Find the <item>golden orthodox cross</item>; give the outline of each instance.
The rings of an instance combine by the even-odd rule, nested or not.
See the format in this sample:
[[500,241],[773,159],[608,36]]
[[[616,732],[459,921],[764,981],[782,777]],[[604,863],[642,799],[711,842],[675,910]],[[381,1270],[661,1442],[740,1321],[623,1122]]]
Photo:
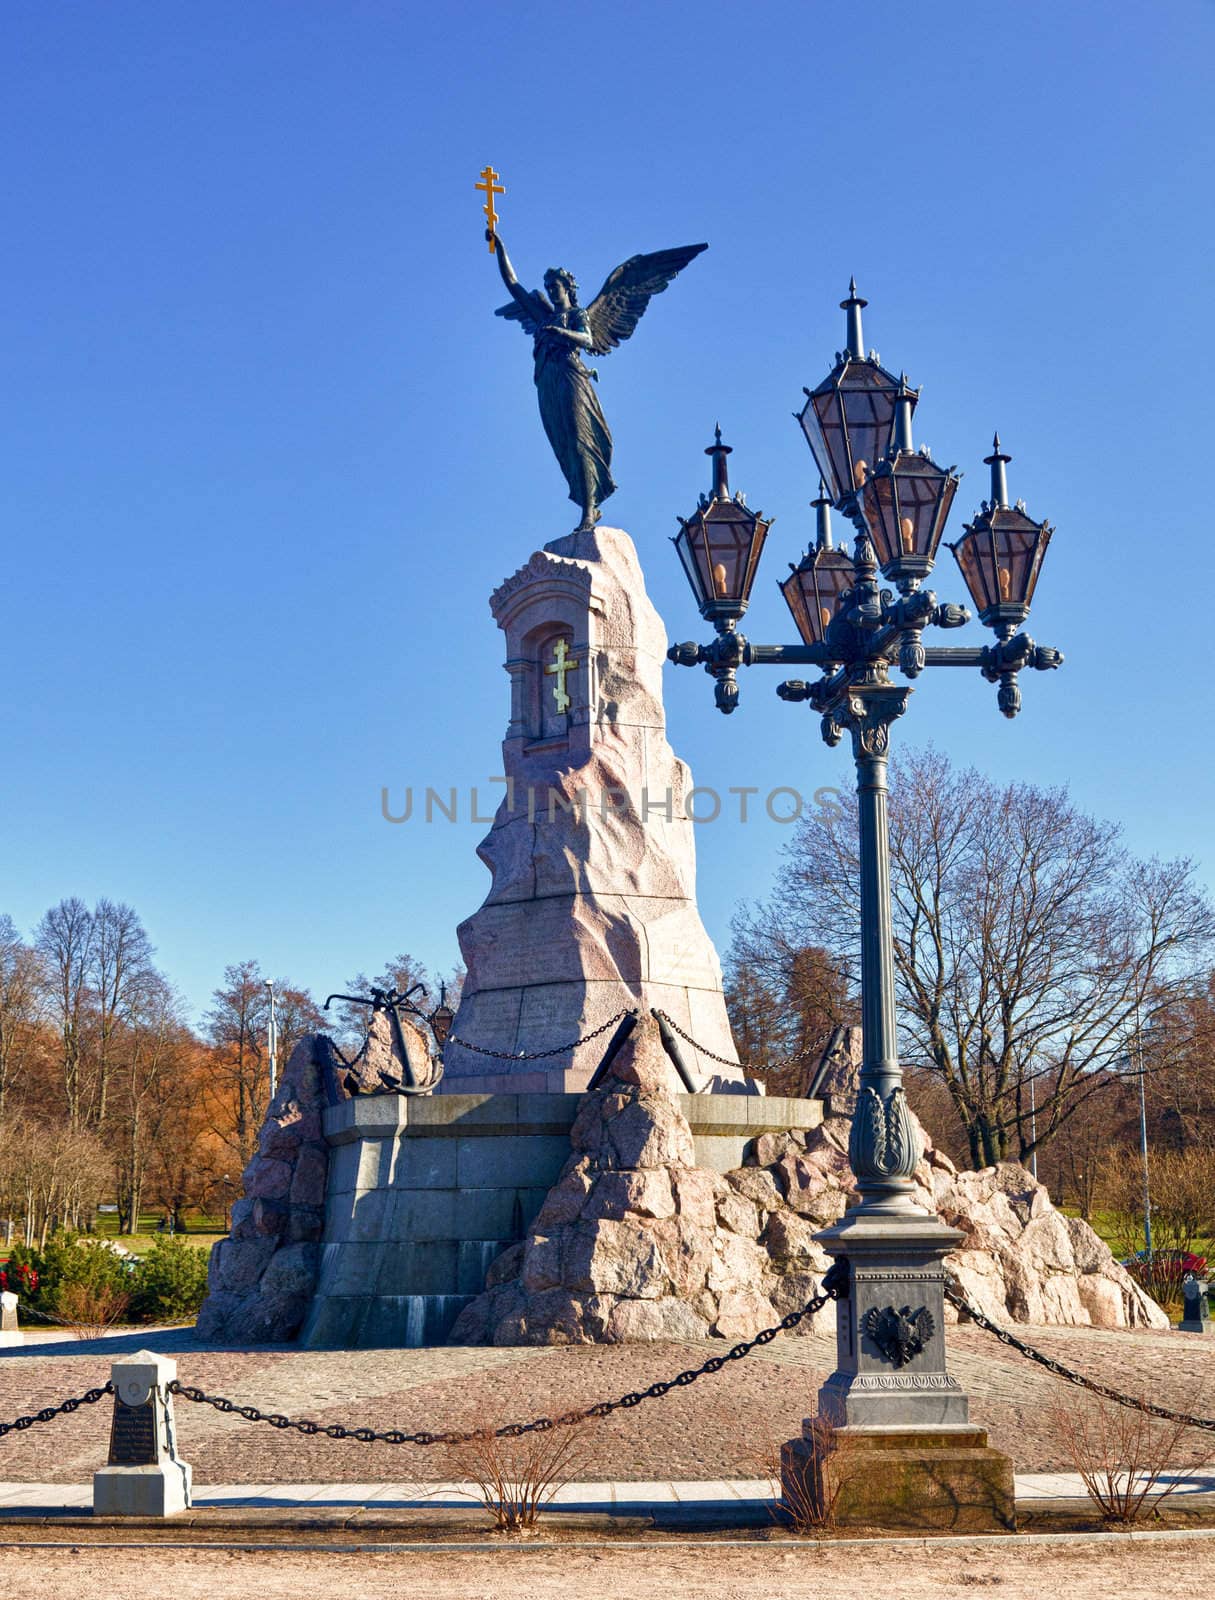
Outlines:
[[556,711],[562,713],[569,710],[571,701],[566,689],[566,674],[578,669],[579,661],[568,656],[568,649],[565,637],[560,637],[557,642],[554,651],[554,661],[545,666],[545,675],[555,675],[556,681],[553,687]]
[[[484,207],[488,228],[495,229],[498,218],[494,206],[494,197],[507,191],[496,182],[500,175],[488,164],[481,172],[482,181],[473,185],[476,189],[484,192],[486,196]],[[489,242],[489,253],[494,253],[496,247],[492,238]]]

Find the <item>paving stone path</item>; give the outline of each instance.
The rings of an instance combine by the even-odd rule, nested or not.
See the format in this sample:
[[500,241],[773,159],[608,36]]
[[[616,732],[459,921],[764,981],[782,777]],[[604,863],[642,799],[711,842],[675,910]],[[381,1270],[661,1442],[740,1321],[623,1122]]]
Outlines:
[[[147,1333],[88,1343],[33,1344],[0,1356],[0,1421],[55,1403],[107,1379],[111,1360],[144,1345],[176,1357],[181,1380],[244,1403],[328,1423],[431,1430],[511,1420],[578,1408],[673,1375],[724,1346],[699,1344],[322,1352],[264,1348],[245,1351],[201,1347],[189,1332]],[[820,1380],[834,1365],[833,1337],[785,1337],[685,1389],[589,1426],[589,1480],[739,1479],[761,1476],[775,1447],[798,1431]],[[197,1484],[393,1483],[451,1478],[438,1451],[301,1437],[179,1401],[178,1424],[183,1456],[193,1464]],[[1075,1406],[1079,1394],[973,1327],[950,1329],[951,1366],[972,1396],[972,1413],[1021,1471],[1044,1472],[1068,1467],[1052,1437],[1051,1406]],[[1215,1340],[1178,1334],[1049,1328],[1021,1331],[1032,1344],[1096,1378],[1179,1409],[1215,1416]],[[0,1481],[84,1483],[104,1458],[109,1422],[106,1403],[0,1441]],[[1198,1465],[1211,1457],[1215,1436],[1194,1433],[1184,1464]]]

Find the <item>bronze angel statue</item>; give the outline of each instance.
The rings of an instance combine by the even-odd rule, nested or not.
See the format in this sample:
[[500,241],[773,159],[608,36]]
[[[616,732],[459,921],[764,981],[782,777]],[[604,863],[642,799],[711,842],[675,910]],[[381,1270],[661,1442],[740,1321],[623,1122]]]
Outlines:
[[543,426],[569,487],[569,497],[583,511],[578,533],[593,527],[600,517],[600,506],[616,490],[611,474],[612,439],[593,385],[598,376],[582,363],[582,352],[603,357],[631,335],[653,295],[662,292],[677,274],[707,246],[703,243],[634,256],[613,270],[590,306],[578,305],[576,280],[566,268],[550,268],[544,275],[544,291],[526,291],[519,282],[500,238],[491,228],[486,235],[494,245],[501,275],[513,299],[495,314],[519,322],[534,341],[534,376]]

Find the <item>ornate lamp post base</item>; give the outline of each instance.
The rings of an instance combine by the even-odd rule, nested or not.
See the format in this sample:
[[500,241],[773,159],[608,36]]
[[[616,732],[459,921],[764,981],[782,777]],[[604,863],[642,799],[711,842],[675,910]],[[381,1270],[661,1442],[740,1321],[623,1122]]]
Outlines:
[[834,1427],[967,1427],[968,1398],[958,1382],[946,1372],[943,1257],[963,1236],[931,1215],[877,1216],[859,1208],[815,1238],[831,1256],[848,1261],[849,1295],[837,1305],[837,1367],[819,1390],[819,1416]]
[[906,1210],[881,1214],[861,1206],[816,1237],[826,1251],[849,1267],[849,1294],[837,1303],[837,1368],[819,1390],[819,1412],[782,1451],[782,1487],[788,1503],[808,1492],[820,1506],[834,1503],[834,1520],[841,1526],[874,1525],[915,1528],[998,1529],[1016,1526],[1012,1459],[989,1446],[986,1431],[969,1423],[967,1394],[945,1366],[943,1257],[962,1237],[930,1213]]

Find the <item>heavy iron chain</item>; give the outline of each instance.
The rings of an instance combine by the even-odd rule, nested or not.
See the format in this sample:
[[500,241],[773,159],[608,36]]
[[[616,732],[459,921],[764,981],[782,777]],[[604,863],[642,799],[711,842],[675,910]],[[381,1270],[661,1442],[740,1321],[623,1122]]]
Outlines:
[[781,1060],[760,1065],[753,1063],[742,1063],[722,1057],[707,1049],[690,1035],[666,1012],[655,1009],[654,1015],[663,1019],[671,1028],[678,1035],[701,1055],[719,1064],[733,1068],[741,1067],[747,1071],[779,1069],[813,1059],[815,1051],[805,1051]]
[[112,1381],[108,1381],[104,1386],[88,1390],[81,1396],[69,1398],[57,1406],[44,1408],[34,1414],[19,1417],[10,1422],[0,1422],[0,1439],[11,1432],[22,1432],[39,1423],[49,1422],[61,1415],[70,1415],[82,1406],[95,1404],[109,1394],[115,1393]]
[[[700,1377],[717,1373],[729,1363],[747,1357],[754,1349],[772,1342],[780,1332],[788,1332],[831,1302],[847,1295],[847,1269],[836,1266],[824,1277],[822,1291],[803,1306],[720,1356],[712,1356],[697,1368],[685,1370],[670,1380],[659,1380],[645,1389],[552,1417],[542,1417],[506,1424],[494,1430],[494,1437],[513,1438],[602,1418],[620,1409],[630,1410],[648,1400],[660,1398],[675,1388],[686,1388]],[[354,1439],[362,1443],[411,1444],[423,1447],[466,1443],[483,1435],[485,1430],[405,1433],[399,1430],[378,1431],[365,1427],[348,1428],[337,1423],[327,1426],[305,1419],[292,1419],[280,1414],[267,1414],[252,1406],[241,1406],[228,1399],[207,1394],[200,1389],[173,1381],[168,1385],[170,1392],[187,1400],[210,1405],[223,1414],[234,1414],[249,1422],[262,1422],[281,1430],[293,1429],[306,1436],[323,1435],[334,1440]]]
[[630,1013],[623,1008],[597,1028],[576,1040],[552,1049],[530,1053],[520,1052],[515,1053],[493,1050],[473,1044],[453,1034],[449,1036],[447,1042],[476,1054],[503,1060],[518,1061],[529,1061],[543,1059],[559,1055],[583,1045],[605,1033]]
[[[792,1329],[830,1303],[848,1296],[848,1267],[841,1260],[823,1278],[822,1291],[800,1308],[719,1356],[712,1356],[698,1367],[684,1370],[669,1380],[659,1380],[642,1391],[636,1391],[574,1411],[506,1424],[494,1430],[495,1437],[512,1438],[603,1418],[620,1409],[630,1409],[715,1373]],[[168,1386],[169,1392],[191,1402],[210,1405],[219,1412],[307,1436],[323,1435],[334,1440],[354,1439],[361,1443],[412,1444],[422,1447],[465,1443],[482,1435],[483,1430],[410,1433],[333,1424],[325,1426],[307,1419],[294,1419],[235,1402],[174,1380]],[[1215,1432],[1215,1420],[1171,1410],[1121,1392],[1089,1378],[1022,1341],[992,1321],[960,1290],[947,1282],[945,1296],[982,1329],[1059,1378],[1112,1401],[1160,1419]],[[94,1404],[115,1391],[112,1381],[103,1386],[7,1423],[0,1422],[0,1438],[75,1412],[83,1405]]]
[[1207,1431],[1215,1431],[1215,1420],[1177,1412],[1120,1392],[1085,1376],[1029,1345],[993,1322],[959,1289],[947,1283],[945,1287],[946,1297],[981,1328],[1029,1360],[1034,1362],[1065,1381],[1124,1406],[1167,1421],[1176,1422]]

